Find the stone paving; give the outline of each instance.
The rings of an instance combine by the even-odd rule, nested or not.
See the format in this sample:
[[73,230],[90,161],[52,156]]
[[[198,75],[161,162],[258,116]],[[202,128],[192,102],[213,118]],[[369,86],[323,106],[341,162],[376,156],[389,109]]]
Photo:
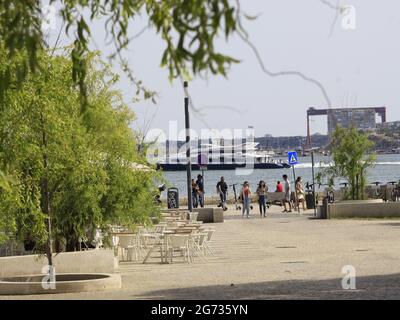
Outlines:
[[[161,265],[156,255],[145,265],[137,263],[121,263],[119,270],[122,276],[123,288],[119,291],[15,297],[0,297],[0,299],[16,298],[29,299],[400,299],[400,220],[322,220],[312,219],[312,212],[283,214],[280,207],[272,207],[267,218],[261,220],[255,209],[250,219],[243,219],[239,211],[231,210],[226,212],[224,223],[209,225],[217,230],[211,246],[216,256],[208,258],[206,262],[198,261],[189,265],[182,262]],[[343,290],[341,284],[344,275],[341,271],[344,265],[353,265],[356,271],[356,290]]]

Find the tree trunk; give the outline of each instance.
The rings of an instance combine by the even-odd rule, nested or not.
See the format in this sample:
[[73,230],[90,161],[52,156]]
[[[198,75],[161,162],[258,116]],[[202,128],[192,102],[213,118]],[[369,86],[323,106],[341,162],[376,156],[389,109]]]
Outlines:
[[53,253],[52,232],[51,216],[50,197],[49,189],[48,170],[48,161],[47,146],[48,144],[47,139],[47,135],[45,129],[45,123],[44,118],[42,113],[41,115],[42,129],[42,139],[43,155],[43,159],[44,175],[42,181],[42,207],[43,211],[47,216],[47,225],[48,237],[46,247],[46,254],[48,261],[48,265],[52,267],[53,265],[53,256],[52,258]]
[[359,178],[357,173],[356,175],[356,200],[360,199],[359,198]]
[[352,177],[352,181],[351,194],[352,200],[355,200],[355,190],[356,186],[355,185],[355,181],[354,177]]
[[364,170],[365,169],[361,169],[360,174],[360,183],[361,195],[361,199],[364,200],[365,196],[364,190],[365,188]]

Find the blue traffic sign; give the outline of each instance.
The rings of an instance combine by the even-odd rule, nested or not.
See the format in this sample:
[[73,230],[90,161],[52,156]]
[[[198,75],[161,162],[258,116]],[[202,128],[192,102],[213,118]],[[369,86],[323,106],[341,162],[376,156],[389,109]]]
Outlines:
[[298,164],[298,157],[297,152],[293,151],[295,152],[288,152],[288,162],[291,166],[292,165]]

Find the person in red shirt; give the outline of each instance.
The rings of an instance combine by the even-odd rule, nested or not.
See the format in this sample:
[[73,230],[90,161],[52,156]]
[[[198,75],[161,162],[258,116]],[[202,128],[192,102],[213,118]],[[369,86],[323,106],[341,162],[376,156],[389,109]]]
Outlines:
[[283,185],[279,182],[281,181],[278,181],[276,187],[276,191],[274,192],[283,192]]

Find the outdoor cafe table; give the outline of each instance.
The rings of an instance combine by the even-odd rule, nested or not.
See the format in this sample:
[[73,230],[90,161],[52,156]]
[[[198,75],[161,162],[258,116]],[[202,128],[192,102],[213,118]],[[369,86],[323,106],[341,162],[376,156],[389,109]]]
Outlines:
[[132,237],[136,236],[136,234],[131,232],[113,232],[111,233],[113,245],[116,246],[114,247],[118,246],[119,240],[120,237],[124,237],[125,236],[134,238]]
[[165,239],[164,235],[161,235],[161,234],[156,238],[154,243],[150,248],[145,257],[142,263],[145,264],[153,251],[154,251],[156,247],[160,247],[161,257],[161,262],[164,263],[164,252],[165,242],[164,244]]
[[180,217],[165,217],[164,220],[168,222],[175,221],[179,221],[181,220]]
[[177,234],[191,234],[193,231],[193,229],[187,229],[180,227],[175,227],[173,228],[169,228],[163,231],[163,233],[158,235],[158,236],[155,242],[151,247],[145,257],[143,261],[143,264],[145,264],[151,255],[152,252],[158,247],[160,248],[161,258],[161,263],[168,263],[166,254],[165,249],[167,239],[168,235]]

